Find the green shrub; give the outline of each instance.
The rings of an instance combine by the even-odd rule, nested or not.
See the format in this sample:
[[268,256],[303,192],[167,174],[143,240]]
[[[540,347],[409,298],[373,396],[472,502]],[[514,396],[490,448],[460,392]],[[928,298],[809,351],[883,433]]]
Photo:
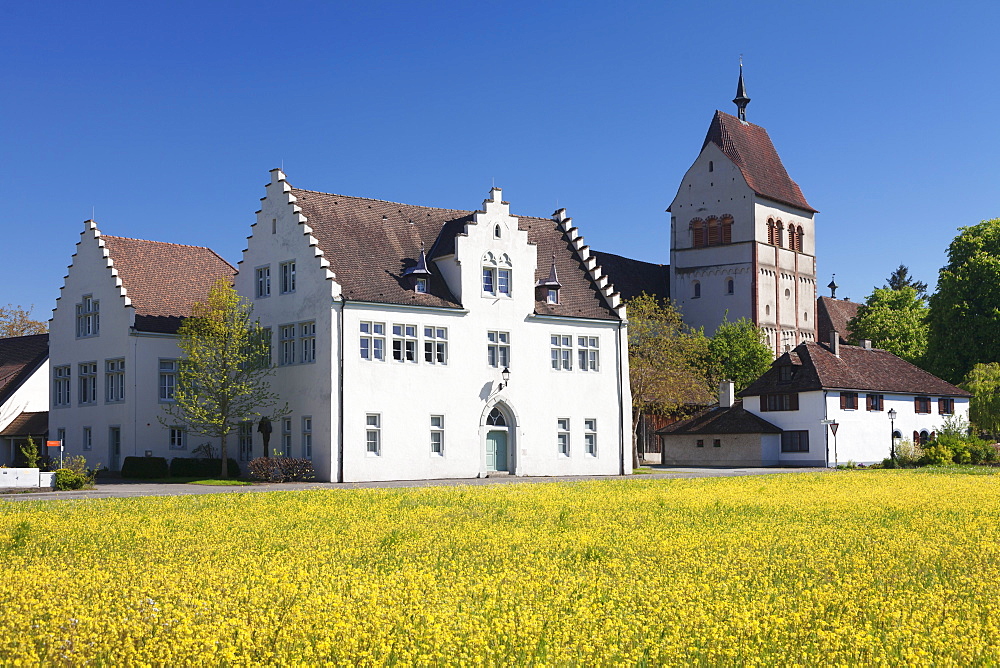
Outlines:
[[969,437],[969,450],[972,464],[985,464],[997,462],[1000,458],[995,444],[986,441],[976,437]]
[[895,444],[896,462],[899,468],[913,468],[919,465],[923,452],[922,448],[909,439],[902,439]]
[[167,460],[162,457],[135,457],[131,456],[125,458],[121,470],[121,475],[123,478],[136,479],[146,479],[165,478],[169,476],[169,471]]
[[923,454],[919,460],[921,465],[935,465],[940,466],[954,463],[952,451],[947,446],[940,443],[932,443],[923,449]]
[[87,477],[71,469],[65,468],[55,470],[55,490],[71,490],[82,489],[88,482]]

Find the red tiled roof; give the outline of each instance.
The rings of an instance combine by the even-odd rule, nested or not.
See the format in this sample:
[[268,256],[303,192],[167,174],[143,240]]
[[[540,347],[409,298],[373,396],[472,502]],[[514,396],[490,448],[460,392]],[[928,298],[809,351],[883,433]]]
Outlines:
[[[471,211],[427,207],[292,188],[291,192],[313,232],[347,298],[378,303],[407,304],[456,308],[462,307],[432,263],[427,295],[415,293],[403,277],[404,271],[416,263],[423,243],[431,260],[454,252],[454,239],[472,219]],[[562,286],[559,305],[547,304],[540,299],[535,302],[535,313],[606,319],[618,319],[597,290],[573,248],[554,220],[519,216],[518,226],[536,246],[538,261],[532,285],[549,274],[553,253]]]
[[232,279],[235,269],[209,248],[102,235],[103,240],[136,314],[136,328],[143,331],[175,332],[182,318],[190,315],[192,303],[206,300],[211,287],[218,278]]
[[644,293],[662,299],[669,299],[669,265],[651,263],[632,259],[609,253],[592,251],[604,273],[614,285],[616,290],[620,293],[623,300],[629,300]]
[[818,298],[817,311],[817,340],[828,344],[832,330],[838,332],[841,343],[846,343],[850,336],[848,322],[857,315],[859,304],[845,299],[840,300],[829,297],[822,296]]
[[37,368],[48,357],[48,333],[18,337],[0,338],[0,404],[6,401]]
[[811,212],[817,212],[807,202],[799,186],[789,177],[767,132],[763,127],[752,124],[717,110],[703,145],[714,143],[739,167],[747,183],[758,195]]
[[[0,436],[8,437],[21,436],[41,436],[47,434],[48,430],[48,411],[41,412],[22,412],[0,432]],[[35,444],[44,448],[44,442]]]
[[[774,361],[770,369],[739,394],[743,397],[774,393],[780,393],[835,389],[903,394],[969,397],[969,393],[927,372],[884,350],[844,345],[839,346],[840,356],[835,356],[826,344],[807,341]],[[779,381],[778,368],[787,365],[796,366],[790,381]]]
[[722,408],[718,406],[707,409],[689,418],[668,425],[656,431],[657,434],[668,435],[701,434],[734,434],[781,433],[781,429],[760,417],[749,412],[744,409],[741,402],[736,402],[731,408]]

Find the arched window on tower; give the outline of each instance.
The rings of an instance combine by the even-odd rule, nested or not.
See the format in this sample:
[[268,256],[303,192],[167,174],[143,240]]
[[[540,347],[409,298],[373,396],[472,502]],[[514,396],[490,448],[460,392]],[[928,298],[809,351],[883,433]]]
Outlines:
[[776,229],[773,219],[768,219],[767,226],[767,235],[768,233],[767,243],[771,245],[775,245],[775,240],[776,236],[775,233]]
[[796,250],[799,252],[803,252],[803,230],[802,226],[799,226],[797,231],[796,240]]
[[727,215],[722,217],[721,222],[722,228],[722,238],[721,243],[726,244],[732,243],[732,233],[733,217]]
[[697,248],[705,245],[704,224],[700,218],[696,218],[691,221],[692,237],[692,245]]
[[782,239],[783,241],[783,235],[784,225],[780,220],[776,222],[775,239],[775,245],[779,247],[783,246]]
[[705,222],[707,229],[707,245],[717,245],[719,242],[719,223],[718,219],[714,217],[710,217]]
[[695,281],[693,285],[693,298],[701,298],[701,285],[699,281]]
[[794,224],[790,224],[788,230],[788,248],[795,251],[796,245],[796,228]]
[[733,295],[735,291],[734,279],[730,277],[726,281],[726,295]]
[[709,172],[713,172],[714,170],[714,163],[713,161],[709,161],[709,166],[708,170]]

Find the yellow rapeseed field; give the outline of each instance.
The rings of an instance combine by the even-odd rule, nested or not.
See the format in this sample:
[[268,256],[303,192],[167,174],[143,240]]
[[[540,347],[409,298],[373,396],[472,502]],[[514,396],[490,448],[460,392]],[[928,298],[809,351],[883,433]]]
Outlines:
[[996,664],[1000,658],[1000,477],[881,471],[845,471],[720,479],[611,481],[376,490],[328,490],[82,501],[0,503],[0,663],[10,665],[488,664],[579,665]]

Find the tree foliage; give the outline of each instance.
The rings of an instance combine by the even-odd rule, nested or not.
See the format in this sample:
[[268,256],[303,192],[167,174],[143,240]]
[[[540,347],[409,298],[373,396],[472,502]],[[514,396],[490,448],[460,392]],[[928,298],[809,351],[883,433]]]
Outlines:
[[921,298],[926,298],[927,294],[927,284],[910,276],[908,266],[900,264],[898,268],[891,274],[883,288],[894,290],[899,290],[905,287],[912,287]]
[[702,406],[711,402],[712,398],[706,371],[708,355],[708,341],[700,329],[694,330],[683,323],[680,313],[669,303],[643,293],[627,303],[629,350],[630,384],[632,396],[633,440],[633,466],[638,466],[637,430],[642,412],[647,411],[663,414],[682,414],[686,407]]
[[966,377],[962,387],[973,394],[970,404],[969,416],[972,423],[981,431],[993,435],[1000,435],[1000,363],[981,363],[975,365]]
[[960,382],[976,364],[1000,361],[1000,219],[991,219],[973,226],[960,228],[960,232],[951,243],[948,250],[948,263],[940,270],[937,290],[930,298],[928,350],[928,369],[953,383]]
[[15,337],[47,333],[47,323],[31,319],[31,306],[27,309],[9,303],[6,307],[0,307],[0,338]]
[[726,318],[718,328],[709,343],[710,369],[710,376],[713,386],[723,379],[733,380],[737,392],[743,390],[752,382],[769,369],[774,357],[772,349],[768,344],[766,334],[745,317],[731,323]]
[[927,350],[928,332],[927,320],[929,309],[917,289],[911,285],[902,284],[899,288],[876,288],[859,307],[856,316],[847,324],[851,335],[850,342],[855,345],[862,339],[870,339],[875,347],[884,349],[914,364],[921,365]]
[[[179,366],[173,402],[164,405],[164,411],[171,421],[159,418],[162,425],[183,424],[191,432],[220,439],[223,478],[228,477],[227,436],[237,430],[241,422],[252,419],[277,406],[280,397],[271,392],[267,377],[275,372],[270,360],[270,342],[257,322],[252,320],[252,306],[239,296],[227,280],[219,279],[212,288],[205,303],[195,303],[191,317],[185,319],[179,330],[179,346],[183,353]],[[287,404],[277,415],[287,414]]]

